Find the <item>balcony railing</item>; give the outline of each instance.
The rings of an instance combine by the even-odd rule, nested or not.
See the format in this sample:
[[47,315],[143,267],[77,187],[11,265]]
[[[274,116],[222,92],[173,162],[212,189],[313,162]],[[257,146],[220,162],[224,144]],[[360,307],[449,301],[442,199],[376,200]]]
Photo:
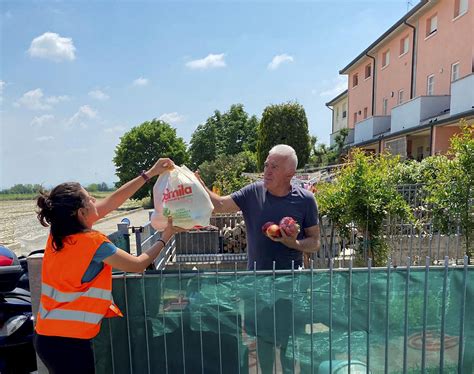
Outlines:
[[451,85],[451,89],[450,114],[453,115],[466,111],[474,109],[474,73],[455,81]]
[[367,141],[373,140],[376,136],[384,133],[390,131],[390,116],[374,116],[366,119],[360,122],[356,123],[355,127],[354,140],[355,144]]
[[391,133],[395,133],[404,130],[417,127],[424,121],[428,119],[433,119],[439,116],[446,116],[449,111],[450,105],[450,96],[420,96],[395,107],[391,110]]

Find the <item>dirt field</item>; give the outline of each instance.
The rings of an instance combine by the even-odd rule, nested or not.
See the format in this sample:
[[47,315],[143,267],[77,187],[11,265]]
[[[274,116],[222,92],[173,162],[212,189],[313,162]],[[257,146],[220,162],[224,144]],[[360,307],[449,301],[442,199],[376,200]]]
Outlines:
[[[13,250],[18,255],[25,255],[36,248],[37,246],[41,246],[50,229],[44,227],[38,222],[35,211],[35,200],[12,200],[10,201],[0,201],[0,245],[4,245]],[[136,202],[128,202],[124,204],[123,208],[130,209],[140,207]],[[104,220],[105,220],[124,212],[124,210],[111,212]]]

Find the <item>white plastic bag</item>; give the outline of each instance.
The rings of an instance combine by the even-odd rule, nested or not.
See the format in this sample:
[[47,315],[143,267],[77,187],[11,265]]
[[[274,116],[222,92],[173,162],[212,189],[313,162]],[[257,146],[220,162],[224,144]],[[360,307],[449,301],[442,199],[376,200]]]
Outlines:
[[171,215],[173,218],[173,225],[188,229],[198,226],[205,226],[209,225],[211,215],[213,210],[213,206],[208,194],[194,174],[185,166],[174,166],[174,169],[161,174],[153,187],[154,205],[155,210],[151,217],[151,224],[157,230],[163,230],[167,224],[167,217]]

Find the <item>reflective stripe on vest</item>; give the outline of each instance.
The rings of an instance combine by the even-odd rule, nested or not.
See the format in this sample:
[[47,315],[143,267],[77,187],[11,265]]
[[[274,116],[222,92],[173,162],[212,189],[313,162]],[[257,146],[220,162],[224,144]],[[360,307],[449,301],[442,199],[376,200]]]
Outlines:
[[61,309],[55,309],[48,311],[44,308],[42,303],[40,303],[39,310],[40,317],[45,320],[62,320],[82,322],[94,324],[98,324],[103,318],[102,314],[81,311],[77,311]]
[[80,297],[88,297],[101,299],[106,300],[112,300],[112,295],[110,291],[103,289],[91,287],[90,289],[85,292],[62,292],[49,285],[45,283],[42,283],[41,294],[51,298],[60,303],[63,302],[70,302],[74,301]]

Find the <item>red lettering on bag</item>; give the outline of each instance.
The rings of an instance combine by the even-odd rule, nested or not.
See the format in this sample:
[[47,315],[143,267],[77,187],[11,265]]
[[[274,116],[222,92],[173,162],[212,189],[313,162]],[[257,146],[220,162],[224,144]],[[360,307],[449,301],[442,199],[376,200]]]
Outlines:
[[192,193],[192,188],[191,186],[185,187],[183,185],[179,185],[177,189],[174,190],[170,190],[167,188],[164,190],[162,200],[164,202],[171,200],[174,200],[186,195],[191,195]]

